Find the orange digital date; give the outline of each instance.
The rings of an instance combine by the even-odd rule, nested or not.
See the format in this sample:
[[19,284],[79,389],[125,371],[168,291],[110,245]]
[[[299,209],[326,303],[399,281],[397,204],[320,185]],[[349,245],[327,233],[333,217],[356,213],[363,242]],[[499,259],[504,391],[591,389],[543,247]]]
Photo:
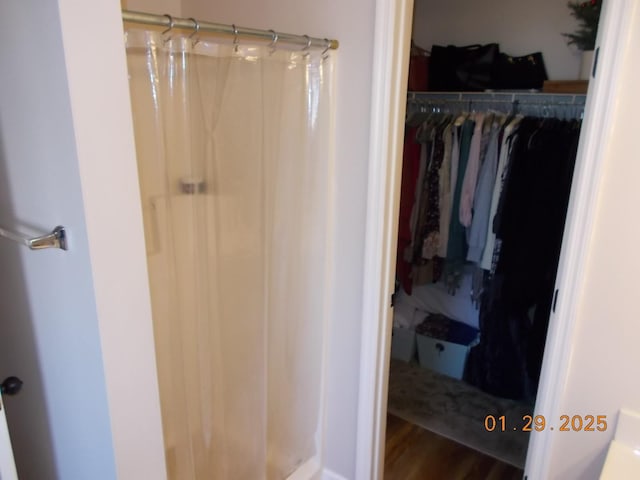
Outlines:
[[[529,432],[533,430],[540,432],[546,429],[553,431],[555,426],[549,426],[544,415],[526,415],[522,416],[522,421],[513,426],[508,423],[505,415],[500,416],[486,415],[484,422],[484,426],[487,431],[516,431],[520,430]],[[599,431],[606,431],[608,426],[606,418],[606,415],[575,415],[571,416],[567,415],[560,415],[560,422],[559,431],[584,431],[588,432]]]

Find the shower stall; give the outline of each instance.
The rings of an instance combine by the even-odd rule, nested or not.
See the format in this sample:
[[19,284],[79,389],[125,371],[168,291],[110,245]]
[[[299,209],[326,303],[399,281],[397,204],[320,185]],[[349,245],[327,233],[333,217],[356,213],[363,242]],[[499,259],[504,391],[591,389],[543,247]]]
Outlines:
[[225,40],[204,36],[195,20],[193,31],[142,29],[128,25],[126,43],[151,296],[167,468],[171,479],[284,479],[321,455],[323,378],[331,229],[332,93],[333,60],[328,48],[289,46],[273,32],[270,41],[245,41],[237,32]]

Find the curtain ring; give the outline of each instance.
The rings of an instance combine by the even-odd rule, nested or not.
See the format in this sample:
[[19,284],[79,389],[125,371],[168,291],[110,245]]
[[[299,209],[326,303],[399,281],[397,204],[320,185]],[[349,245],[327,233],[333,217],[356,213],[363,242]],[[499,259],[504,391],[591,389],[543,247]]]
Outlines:
[[329,50],[331,46],[331,43],[329,39],[325,38],[324,37],[325,44],[325,48],[322,52],[321,56],[323,57],[321,58],[325,58],[327,57],[327,53]]
[[270,44],[268,46],[271,50],[271,54],[275,52],[276,50],[276,45],[278,41],[278,35],[274,30],[270,29],[269,32],[271,32],[272,36],[272,40]]
[[303,49],[303,51],[306,51],[310,49],[311,45],[311,40],[309,36],[305,34],[303,37],[306,38],[307,42],[306,46]]
[[302,36],[305,37],[307,41],[307,42],[306,46],[301,50],[305,52],[307,52],[302,56],[305,58],[306,58],[310,55],[309,50],[311,46],[311,40],[309,36],[305,34],[305,35]]
[[[199,22],[194,18],[189,17],[189,21],[190,19],[194,24],[194,30],[189,36],[190,39],[197,35],[199,31],[200,27]],[[191,46],[195,46],[199,41],[200,40],[196,37]]]
[[172,30],[174,26],[174,21],[171,15],[167,14],[162,15],[166,17],[167,17],[169,21],[169,27],[161,33],[164,35]]
[[233,43],[234,47],[234,52],[237,52],[238,50],[239,41],[238,36],[238,30],[235,24],[232,24],[232,26],[234,37]]

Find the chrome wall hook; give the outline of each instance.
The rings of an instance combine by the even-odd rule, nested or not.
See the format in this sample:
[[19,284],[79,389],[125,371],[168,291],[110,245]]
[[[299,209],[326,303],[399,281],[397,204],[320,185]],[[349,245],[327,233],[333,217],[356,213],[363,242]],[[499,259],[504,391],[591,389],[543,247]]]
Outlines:
[[56,226],[50,233],[36,237],[30,237],[1,228],[0,229],[0,237],[8,239],[26,246],[32,250],[37,250],[51,248],[58,248],[64,250],[68,250],[68,246],[66,230],[63,226]]

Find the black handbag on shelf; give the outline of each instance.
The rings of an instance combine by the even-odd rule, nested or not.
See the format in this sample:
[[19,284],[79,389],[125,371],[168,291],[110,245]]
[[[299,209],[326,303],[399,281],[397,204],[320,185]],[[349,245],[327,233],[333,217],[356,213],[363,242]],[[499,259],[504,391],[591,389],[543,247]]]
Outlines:
[[481,91],[487,89],[495,88],[496,68],[500,52],[498,43],[483,45],[472,45],[461,47],[450,45],[445,47],[437,45],[432,46],[429,68],[429,91]]
[[548,79],[542,53],[537,52],[525,56],[515,57],[504,54],[500,54],[498,58],[496,73],[496,83],[495,88],[500,89],[542,89],[544,81]]

